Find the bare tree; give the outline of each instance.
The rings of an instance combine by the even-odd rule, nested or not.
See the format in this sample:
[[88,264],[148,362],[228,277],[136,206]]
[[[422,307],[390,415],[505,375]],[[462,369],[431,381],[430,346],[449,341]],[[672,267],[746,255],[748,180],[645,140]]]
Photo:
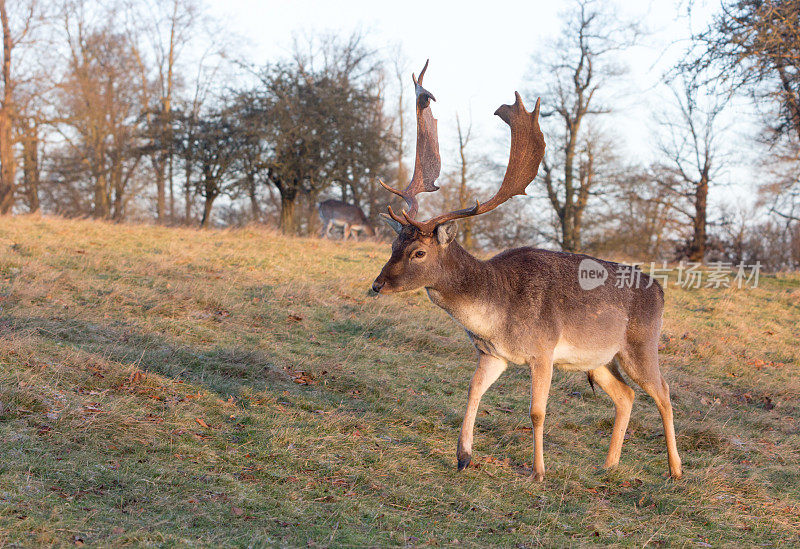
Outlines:
[[663,157],[665,176],[660,183],[679,199],[673,205],[673,209],[689,219],[692,226],[691,238],[679,253],[694,261],[703,261],[706,255],[708,214],[708,196],[710,187],[717,182],[723,163],[720,139],[721,131],[719,117],[725,106],[725,96],[710,92],[696,81],[687,77],[681,77],[669,87],[674,99],[674,107],[660,117],[659,123],[665,130],[663,137],[659,140],[659,150]]
[[404,89],[407,84],[408,72],[408,63],[398,44],[394,50],[392,58],[392,68],[393,74],[396,80],[397,90],[397,105],[395,117],[395,121],[397,126],[396,133],[396,147],[395,156],[396,166],[395,183],[398,187],[406,183],[409,177],[409,173],[404,161],[405,153],[405,118]]
[[8,214],[14,205],[16,176],[16,160],[14,150],[14,130],[15,120],[19,113],[15,99],[15,89],[19,82],[19,72],[14,61],[14,52],[35,26],[39,17],[39,8],[37,0],[15,0],[11,2],[11,10],[7,6],[6,0],[0,0],[0,23],[2,27],[2,80],[3,90],[0,99],[0,214]]
[[212,220],[211,216],[213,204],[218,197],[225,194],[234,194],[236,190],[231,172],[240,153],[243,141],[243,133],[233,110],[229,108],[222,108],[203,117],[194,125],[190,145],[193,150],[188,158],[196,164],[195,170],[201,175],[196,186],[197,193],[204,198],[204,206],[200,226],[204,228],[209,227]]
[[723,93],[742,92],[749,94],[763,117],[765,130],[761,137],[769,147],[768,159],[765,163],[765,172],[772,178],[765,183],[760,191],[762,201],[769,203],[769,211],[778,217],[778,222],[788,234],[793,230],[792,225],[800,221],[800,190],[797,183],[798,150],[800,150],[800,16],[800,0],[723,0],[718,11],[705,29],[693,36],[692,44],[683,61],[677,65],[676,71],[703,84],[711,83]]
[[541,180],[548,200],[558,219],[557,238],[563,250],[574,251],[581,249],[582,219],[590,197],[598,181],[593,172],[580,170],[591,170],[594,160],[590,158],[581,158],[581,151],[590,152],[594,150],[586,138],[585,127],[589,119],[611,112],[608,107],[601,104],[600,91],[624,74],[625,69],[615,62],[615,53],[634,44],[639,35],[636,25],[622,22],[610,6],[593,0],[577,0],[574,8],[566,14],[562,34],[549,57],[536,62],[532,72],[537,79],[550,78],[542,89],[533,90],[542,96],[543,116],[553,121],[549,125],[548,155],[542,165],[543,173]]
[[[175,195],[173,183],[174,155],[173,140],[173,122],[176,94],[180,81],[177,74],[179,60],[184,50],[198,32],[201,11],[198,0],[173,0],[163,1],[147,0],[134,12],[145,14],[137,22],[136,31],[146,36],[154,68],[154,98],[149,101],[147,113],[149,146],[148,155],[153,168],[156,187],[156,222],[162,223],[175,218]],[[167,192],[169,196],[169,206],[167,209]]]
[[119,220],[124,217],[126,206],[133,197],[132,186],[137,183],[138,169],[142,155],[142,115],[146,108],[146,85],[141,82],[141,64],[135,48],[128,35],[114,32],[115,22],[112,11],[99,13],[91,11],[81,2],[67,5],[62,15],[64,34],[68,56],[66,74],[57,87],[58,108],[62,114],[57,124],[64,144],[60,157],[63,168],[75,176],[75,182],[90,181],[93,196],[92,213],[95,217]]
[[739,206],[738,208],[728,207],[722,209],[719,223],[712,236],[714,245],[709,252],[709,259],[716,261],[725,261],[736,265],[741,263],[752,264],[759,262],[764,270],[775,271],[786,269],[797,269],[800,265],[800,224],[783,224],[781,219],[765,218],[758,206]]
[[263,125],[267,114],[263,110],[263,105],[256,101],[252,101],[251,95],[245,92],[238,95],[235,99],[235,109],[239,122],[241,136],[241,146],[236,168],[240,178],[239,188],[249,198],[251,219],[257,222],[263,222],[263,214],[258,195],[259,188],[268,185],[265,170],[269,152],[269,143],[264,137],[265,129]]
[[[184,223],[189,224],[193,222],[194,199],[196,195],[195,167],[196,159],[193,155],[197,149],[193,146],[193,141],[200,129],[200,122],[205,112],[209,110],[221,94],[215,92],[214,85],[218,80],[222,80],[221,75],[223,68],[224,60],[219,47],[212,45],[203,52],[196,64],[194,77],[192,78],[193,88],[191,96],[182,99],[174,112],[170,116],[173,128],[169,131],[173,137],[171,147],[177,148],[182,158],[184,173],[183,181],[184,203],[184,212],[183,219]],[[175,128],[179,128],[177,135]]]
[[270,65],[260,72],[261,86],[253,92],[253,101],[263,102],[265,137],[270,143],[269,161],[264,165],[270,184],[276,188],[281,198],[280,226],[285,233],[295,233],[298,227],[295,213],[298,199],[306,198],[308,204],[314,203],[320,192],[333,185],[337,186],[345,199],[350,195],[357,204],[363,188],[368,194],[387,167],[391,150],[391,128],[383,113],[381,68],[374,53],[362,45],[362,36],[355,34],[343,40],[332,37],[322,37],[319,42],[310,41],[307,45],[310,49],[317,43],[319,51],[308,53],[296,44],[293,60]]
[[0,214],[8,214],[14,202],[15,176],[15,162],[13,150],[12,131],[12,121],[13,113],[12,96],[13,92],[11,72],[13,41],[5,0],[0,0],[0,19],[2,23],[3,39],[3,64],[2,68],[3,80],[3,89],[2,104],[0,104]]
[[727,86],[728,90],[745,90],[750,92],[758,104],[770,104],[775,108],[766,113],[766,122],[776,138],[790,131],[800,138],[800,16],[800,0],[723,0],[719,11],[705,30],[693,37],[693,45],[678,69],[693,76],[704,75],[704,81]]
[[22,145],[23,175],[22,182],[22,195],[29,212],[35,212],[39,210],[40,204],[39,197],[40,179],[40,154],[41,142],[40,125],[36,117],[29,117],[18,121],[19,133],[19,140]]
[[665,178],[674,180],[674,176],[664,170],[660,164],[645,167],[631,166],[618,166],[619,173],[608,193],[604,195],[606,206],[592,216],[592,231],[587,237],[586,248],[590,253],[607,254],[612,253],[621,254],[639,261],[643,260],[670,259],[674,256],[676,242],[685,240],[687,232],[686,225],[676,213],[676,208],[681,200],[672,190],[675,184],[664,185]]
[[775,214],[788,225],[795,223],[800,224],[800,142],[796,139],[787,138],[784,142],[778,143],[771,147],[768,156],[762,161],[762,168],[769,180],[759,188],[759,202],[768,207],[769,212]]

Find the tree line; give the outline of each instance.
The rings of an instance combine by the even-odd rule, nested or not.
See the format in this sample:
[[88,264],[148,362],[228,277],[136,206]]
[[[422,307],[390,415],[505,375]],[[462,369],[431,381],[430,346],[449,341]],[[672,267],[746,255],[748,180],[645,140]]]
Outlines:
[[[287,57],[254,63],[236,56],[236,44],[207,17],[202,0],[0,0],[3,44],[2,93],[0,97],[0,214],[43,212],[120,221],[151,221],[162,224],[272,224],[289,234],[316,231],[315,205],[322,197],[333,196],[362,206],[374,222],[388,200],[377,178],[402,186],[407,182],[411,132],[403,92],[411,68],[399,52],[376,51],[361,34],[315,36],[296,40]],[[542,96],[542,122],[549,145],[531,199],[461,225],[462,236],[467,246],[489,248],[535,243],[575,251],[621,254],[637,258],[689,259],[695,261],[761,261],[774,268],[796,268],[800,262],[800,188],[798,182],[800,131],[800,0],[723,0],[713,18],[694,36],[679,63],[663,76],[669,100],[653,117],[654,160],[643,163],[621,156],[620,137],[606,128],[615,108],[609,97],[627,76],[619,55],[641,42],[644,33],[601,0],[577,0],[565,10],[558,40],[537,53],[531,64],[528,101]],[[725,131],[732,99],[745,97],[758,107],[763,131],[744,146],[764,148],[764,176],[751,209],[713,206],[708,195],[721,185],[732,154]],[[428,207],[463,207],[495,180],[499,168],[488,155],[477,153],[470,122],[458,116],[457,167],[442,175],[443,191],[430,198]]]

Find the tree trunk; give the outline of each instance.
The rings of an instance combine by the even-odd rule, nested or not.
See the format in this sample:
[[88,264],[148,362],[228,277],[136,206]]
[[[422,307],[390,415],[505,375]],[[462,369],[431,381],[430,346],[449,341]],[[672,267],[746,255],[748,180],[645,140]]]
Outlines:
[[210,226],[211,222],[211,213],[214,201],[219,195],[218,181],[209,165],[204,163],[202,173],[203,171],[203,195],[205,199],[202,219],[200,224],[201,228],[206,228]]
[[560,211],[559,219],[561,228],[562,238],[561,246],[563,251],[572,252],[577,252],[580,246],[576,229],[575,220],[575,209],[567,206],[566,200],[561,212]]
[[184,198],[185,202],[184,207],[185,207],[184,216],[184,224],[190,224],[192,216],[192,188],[191,181],[192,171],[190,159],[184,159],[185,165],[184,170],[185,174],[184,187]]
[[405,187],[407,177],[407,173],[403,162],[404,150],[404,107],[403,103],[404,97],[403,95],[404,83],[403,79],[398,76],[399,84],[399,91],[397,115],[399,126],[396,155],[397,166],[396,177],[396,183],[395,188],[400,189]]
[[112,219],[116,222],[121,222],[124,217],[124,206],[123,193],[118,188],[114,193],[113,210]]
[[289,189],[281,192],[280,230],[284,234],[292,235],[296,234],[295,215],[295,205],[296,191]]
[[695,213],[693,221],[693,235],[688,256],[691,261],[700,262],[704,260],[706,251],[707,237],[706,229],[707,223],[707,199],[709,183],[708,176],[704,173],[697,185],[695,193]]
[[105,174],[101,174],[95,179],[94,200],[94,204],[93,217],[100,219],[104,219],[108,217],[109,211],[109,198],[106,187],[106,178]]
[[[166,204],[165,181],[165,164],[161,159],[155,160],[155,175],[157,190],[156,216],[158,224],[164,224],[166,221]],[[153,154],[159,155],[160,151]]]
[[8,214],[12,209],[14,202],[15,170],[15,163],[12,138],[12,93],[11,70],[11,57],[12,39],[8,19],[5,0],[0,0],[0,20],[2,24],[3,40],[3,78],[4,92],[0,109],[0,214]]
[[[574,137],[569,137],[565,149],[564,182],[565,194],[563,208],[563,213],[561,217],[562,237],[562,250],[570,252],[575,252],[579,245],[575,240],[574,227],[574,204],[573,200],[574,196],[574,164],[576,143]],[[571,124],[575,125],[574,120]]]
[[40,175],[38,148],[39,143],[36,124],[25,127],[25,134],[23,138],[23,169],[24,191],[24,199],[28,210],[32,213],[38,211],[40,205],[38,193],[39,191]]
[[784,66],[779,66],[778,70],[784,92],[785,100],[791,113],[790,118],[795,131],[800,138],[800,102],[798,99],[798,91],[793,88]]
[[113,200],[111,203],[110,217],[116,222],[121,222],[124,217],[125,193],[125,178],[123,173],[123,169],[121,165],[117,165],[111,173],[111,189],[113,189]]
[[262,215],[256,194],[256,183],[254,174],[251,172],[247,174],[247,188],[251,206],[251,211],[254,222],[262,222]]
[[170,199],[169,216],[170,223],[175,223],[175,206],[173,172],[174,150],[174,140],[171,109],[174,67],[175,63],[176,33],[175,27],[180,5],[178,1],[174,0],[172,14],[170,25],[170,33],[169,48],[167,64],[167,72],[166,93],[162,103],[162,118],[166,117],[164,135],[167,146],[167,158],[168,172],[169,194]]
[[170,223],[174,224],[175,220],[175,200],[173,170],[173,165],[174,165],[172,153],[170,151],[170,155],[168,161],[168,174],[169,196],[169,215]]
[[211,221],[211,214],[214,201],[217,195],[213,194],[209,194],[205,197],[203,214],[200,226],[202,228],[209,228]]

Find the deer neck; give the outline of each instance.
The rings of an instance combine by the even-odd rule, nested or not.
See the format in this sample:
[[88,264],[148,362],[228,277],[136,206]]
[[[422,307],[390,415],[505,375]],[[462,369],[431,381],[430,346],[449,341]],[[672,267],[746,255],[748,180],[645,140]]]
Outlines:
[[442,273],[436,283],[426,289],[432,302],[446,311],[469,332],[484,337],[491,337],[490,326],[495,324],[495,309],[492,305],[493,272],[490,265],[474,257],[454,240],[449,246],[441,262]]

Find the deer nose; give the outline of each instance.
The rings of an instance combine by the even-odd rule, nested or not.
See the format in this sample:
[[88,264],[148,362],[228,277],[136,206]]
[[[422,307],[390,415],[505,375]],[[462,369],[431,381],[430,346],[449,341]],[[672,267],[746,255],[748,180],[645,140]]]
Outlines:
[[377,279],[373,282],[372,286],[372,290],[377,293],[381,293],[380,292],[385,283],[385,281]]

